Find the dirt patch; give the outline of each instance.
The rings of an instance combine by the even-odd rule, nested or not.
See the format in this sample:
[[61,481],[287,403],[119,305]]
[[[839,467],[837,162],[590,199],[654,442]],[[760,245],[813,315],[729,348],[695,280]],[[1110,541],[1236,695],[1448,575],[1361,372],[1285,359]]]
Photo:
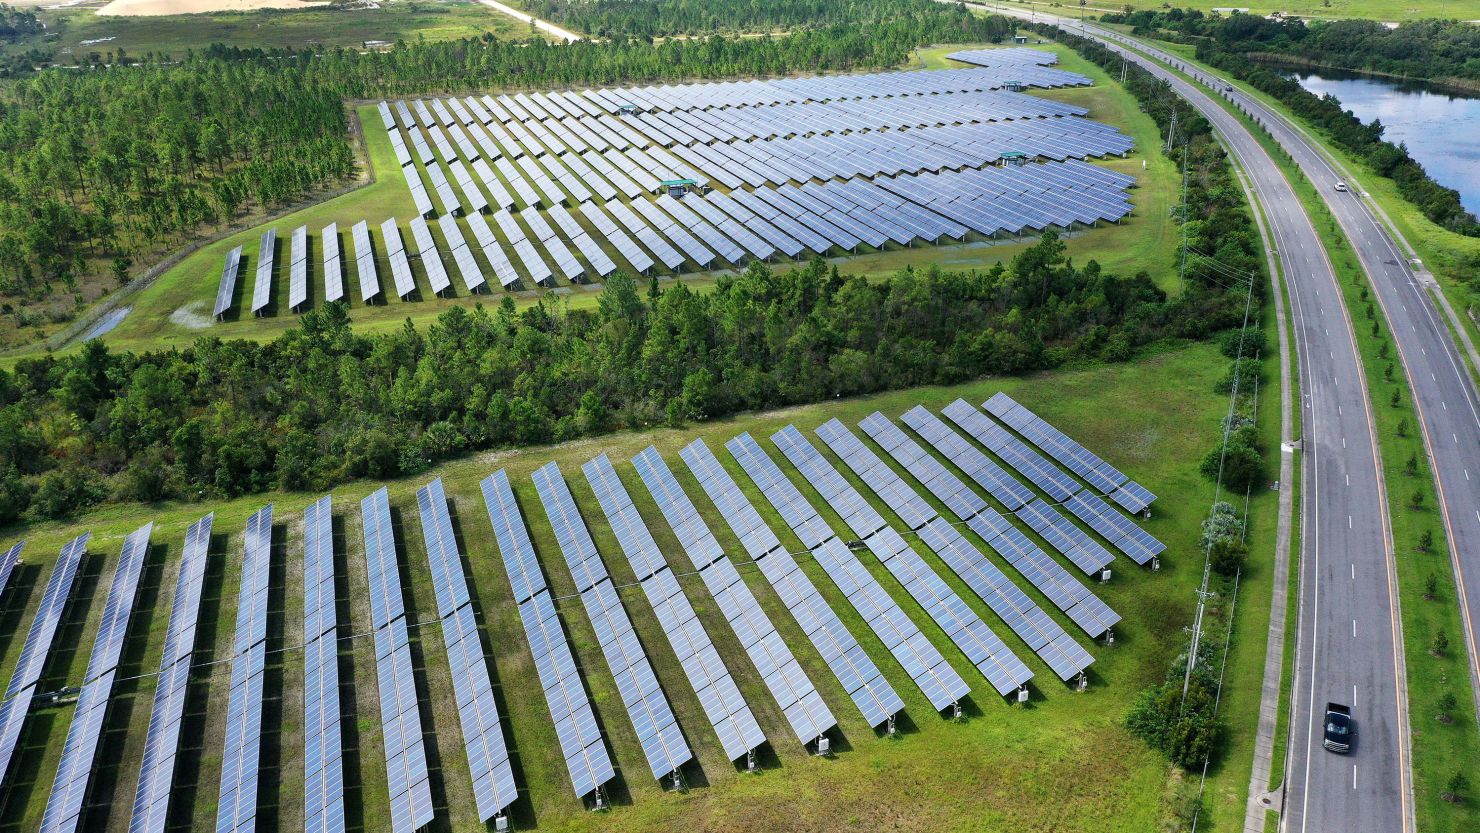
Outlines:
[[180,308],[171,313],[170,320],[172,324],[196,330],[203,330],[213,325],[213,318],[209,311],[210,305],[204,301],[197,301]]
[[194,14],[267,9],[297,9],[327,6],[329,2],[310,2],[306,0],[114,0],[97,12],[99,16],[114,16],[137,17]]

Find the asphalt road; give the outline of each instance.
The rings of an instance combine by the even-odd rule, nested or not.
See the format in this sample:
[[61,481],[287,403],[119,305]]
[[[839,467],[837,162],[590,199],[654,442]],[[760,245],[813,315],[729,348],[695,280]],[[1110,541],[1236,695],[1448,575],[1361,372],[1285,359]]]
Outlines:
[[[1299,624],[1289,750],[1281,819],[1284,830],[1352,833],[1406,831],[1413,829],[1406,689],[1402,657],[1391,535],[1368,393],[1357,352],[1354,332],[1324,248],[1289,182],[1242,123],[1210,98],[1207,92],[1143,55],[1121,49],[1128,39],[1090,24],[1081,30],[1165,80],[1211,122],[1240,164],[1263,208],[1289,293],[1302,396],[1302,544]],[[1351,756],[1338,756],[1322,750],[1319,720],[1328,700],[1352,705],[1359,735]],[[1063,28],[1080,33],[1079,21],[1058,19]],[[1024,18],[1028,13],[998,9]]]

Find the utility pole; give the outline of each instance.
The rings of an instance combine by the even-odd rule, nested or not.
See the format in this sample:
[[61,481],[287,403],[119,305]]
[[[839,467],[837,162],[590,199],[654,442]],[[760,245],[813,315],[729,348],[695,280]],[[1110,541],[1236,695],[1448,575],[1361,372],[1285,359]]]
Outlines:
[[[1184,141],[1182,157],[1181,222],[1181,233],[1182,249],[1179,270],[1179,287],[1185,294],[1185,276],[1187,260],[1187,226],[1189,221],[1187,199],[1187,143]],[[1175,111],[1173,115],[1175,122]]]

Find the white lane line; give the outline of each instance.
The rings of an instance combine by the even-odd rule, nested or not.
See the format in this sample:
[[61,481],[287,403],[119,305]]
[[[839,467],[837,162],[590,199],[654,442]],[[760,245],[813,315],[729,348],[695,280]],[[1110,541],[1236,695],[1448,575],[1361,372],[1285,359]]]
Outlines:
[[1354,639],[1357,635],[1357,623],[1356,619],[1352,619],[1352,633]]
[[1352,772],[1353,774],[1353,790],[1357,790],[1357,765],[1353,764]]
[[1353,561],[1351,564],[1351,580],[1355,581],[1355,565]]
[[1353,522],[1352,517],[1350,514],[1348,519],[1349,523],[1349,529],[1353,528]]

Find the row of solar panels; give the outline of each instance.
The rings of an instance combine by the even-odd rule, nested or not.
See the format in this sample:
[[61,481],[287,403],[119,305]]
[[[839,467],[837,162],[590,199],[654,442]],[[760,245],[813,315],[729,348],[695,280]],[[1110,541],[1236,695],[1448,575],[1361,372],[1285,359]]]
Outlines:
[[875,73],[656,86],[582,91],[579,95],[597,103],[604,112],[616,113],[633,107],[645,110],[678,110],[762,106],[843,99],[878,99],[1000,89],[1012,84],[1048,88],[1089,85],[1091,80],[1081,75],[1040,66],[1019,65],[1007,71],[1000,67],[950,70],[888,71]]
[[945,56],[949,59],[989,68],[998,67],[1014,68],[1052,65],[1057,62],[1057,56],[1050,52],[1036,49],[1016,48],[994,48],[956,51]]
[[[693,756],[559,468],[552,462],[534,474],[535,487],[655,778],[674,774]],[[360,504],[394,831],[410,833],[434,818],[388,493],[383,487]],[[577,794],[597,793],[615,773],[511,487],[502,470],[483,482],[484,497]],[[416,493],[478,810],[486,823],[518,799],[472,604],[440,480]],[[703,440],[679,452],[696,480],[871,726],[880,726],[903,709],[903,702]],[[757,442],[744,433],[726,447],[826,574],[937,709],[946,709],[970,692],[968,686]],[[633,464],[802,744],[823,737],[837,722],[655,448],[635,456]],[[919,537],[1064,680],[1078,676],[1094,659],[879,457],[836,419],[815,432],[903,523],[903,533]],[[584,473],[730,759],[739,759],[765,739],[609,461],[602,455],[583,466]],[[788,425],[771,439],[803,476],[1002,695],[1030,680],[1031,672],[796,429]],[[327,496],[305,510],[305,796],[308,830],[329,832],[344,828],[332,513]],[[252,830],[257,807],[272,519],[270,504],[248,518],[244,542],[217,830]],[[1091,637],[1101,635],[1119,618],[893,423],[877,412],[860,423],[867,435]],[[128,536],[118,562],[41,829],[76,830],[153,524]],[[159,831],[165,821],[212,521],[208,514],[187,531],[130,832]],[[26,641],[0,717],[4,773],[88,541],[84,535],[63,548]],[[961,451],[970,445],[919,406],[902,418],[913,430],[1010,508],[1041,500],[988,460],[989,470]],[[958,401],[946,409],[958,424],[1015,467],[1030,459],[1021,440],[984,433]],[[19,543],[0,558],[0,594],[20,557]],[[1009,399],[994,398],[992,408],[1027,411]]]
[[655,111],[616,117],[640,130],[662,147],[771,139],[788,137],[884,131],[1055,116],[1086,115],[1085,108],[1014,92],[985,91],[946,95],[925,99],[903,99],[875,101],[839,100],[761,109],[750,108],[720,111],[698,110]]

